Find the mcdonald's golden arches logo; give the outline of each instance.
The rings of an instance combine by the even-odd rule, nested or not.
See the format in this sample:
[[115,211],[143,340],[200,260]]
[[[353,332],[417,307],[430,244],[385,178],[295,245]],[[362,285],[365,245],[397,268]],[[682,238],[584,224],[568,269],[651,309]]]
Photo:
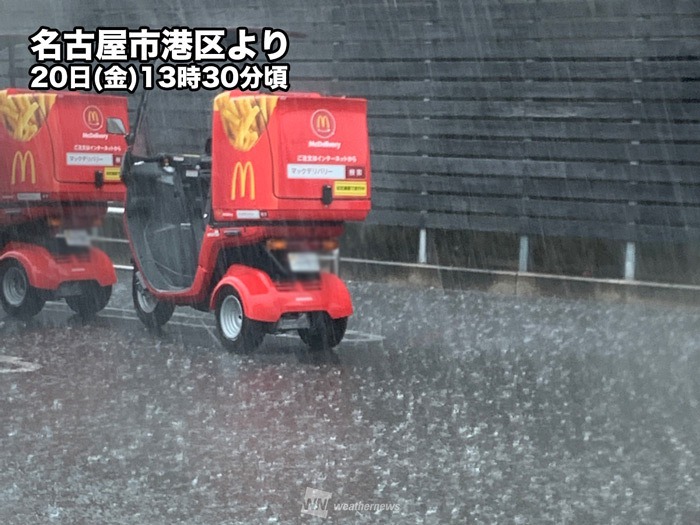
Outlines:
[[247,161],[244,163],[238,161],[235,166],[232,179],[231,199],[234,200],[238,197],[242,198],[246,198],[246,193],[248,188],[248,198],[251,200],[255,200],[255,176],[253,167],[251,162]]
[[85,125],[90,129],[94,131],[100,130],[102,128],[104,120],[101,110],[95,106],[87,106],[83,113],[83,117]]
[[27,171],[29,170],[30,179],[32,184],[36,184],[36,169],[35,160],[32,152],[28,151],[24,152],[16,151],[13,159],[11,177],[11,184],[14,185],[17,183],[17,172],[19,168],[19,180],[22,184],[26,181],[27,175]]
[[334,116],[327,109],[319,109],[312,114],[311,121],[311,127],[313,132],[319,137],[323,139],[327,139],[334,135],[336,128],[336,124]]

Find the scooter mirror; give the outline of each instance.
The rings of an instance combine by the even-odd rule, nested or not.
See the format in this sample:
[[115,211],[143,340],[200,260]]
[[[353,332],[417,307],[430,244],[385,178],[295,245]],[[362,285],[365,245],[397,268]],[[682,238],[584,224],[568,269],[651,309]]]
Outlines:
[[124,124],[121,119],[112,117],[107,118],[107,133],[111,134],[126,135],[126,130]]

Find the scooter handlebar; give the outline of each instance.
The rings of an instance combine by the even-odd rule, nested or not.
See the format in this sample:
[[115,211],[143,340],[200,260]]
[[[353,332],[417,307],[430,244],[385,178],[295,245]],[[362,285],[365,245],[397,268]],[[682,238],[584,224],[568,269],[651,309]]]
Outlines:
[[135,173],[140,177],[154,178],[162,175],[162,166],[165,155],[161,154],[149,157],[145,157],[134,155],[128,151],[124,159],[121,174],[122,181],[126,184],[134,177]]
[[159,154],[155,156],[147,157],[138,156],[130,153],[128,153],[129,159],[132,165],[138,163],[162,162],[167,155]]

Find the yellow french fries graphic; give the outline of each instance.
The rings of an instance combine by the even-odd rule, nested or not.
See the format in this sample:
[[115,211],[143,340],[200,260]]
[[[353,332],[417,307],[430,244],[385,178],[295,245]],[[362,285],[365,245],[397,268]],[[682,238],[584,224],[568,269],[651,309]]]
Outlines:
[[8,95],[6,91],[0,91],[0,123],[5,127],[12,138],[25,142],[31,140],[37,133],[46,120],[49,112],[55,102],[56,94],[20,94]]
[[277,103],[278,97],[270,96],[231,97],[226,93],[217,96],[214,103],[215,109],[219,113],[223,127],[230,142],[236,150],[249,151],[257,142],[264,131]]

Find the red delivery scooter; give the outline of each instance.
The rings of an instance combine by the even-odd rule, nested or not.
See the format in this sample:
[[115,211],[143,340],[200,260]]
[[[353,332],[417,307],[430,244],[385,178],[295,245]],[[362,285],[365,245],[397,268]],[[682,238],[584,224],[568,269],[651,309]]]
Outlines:
[[9,315],[27,319],[39,313],[46,300],[64,298],[71,308],[84,317],[90,317],[107,305],[116,277],[112,262],[103,251],[90,246],[89,229],[100,224],[106,213],[109,201],[124,201],[124,188],[120,179],[121,162],[126,150],[127,100],[121,97],[66,93],[33,92],[28,90],[8,89],[0,91],[0,302]]
[[139,318],[151,329],[167,323],[177,305],[188,305],[204,311],[215,311],[219,339],[230,351],[242,353],[256,349],[266,333],[296,331],[313,350],[334,347],[342,340],[353,308],[349,292],[338,276],[321,270],[318,254],[336,249],[345,221],[364,221],[370,209],[370,165],[365,100],[299,93],[280,96],[223,92],[214,101],[211,154],[202,156],[163,154],[148,158],[129,157],[121,172],[127,189],[125,223],[135,266],[133,281],[133,300]]

